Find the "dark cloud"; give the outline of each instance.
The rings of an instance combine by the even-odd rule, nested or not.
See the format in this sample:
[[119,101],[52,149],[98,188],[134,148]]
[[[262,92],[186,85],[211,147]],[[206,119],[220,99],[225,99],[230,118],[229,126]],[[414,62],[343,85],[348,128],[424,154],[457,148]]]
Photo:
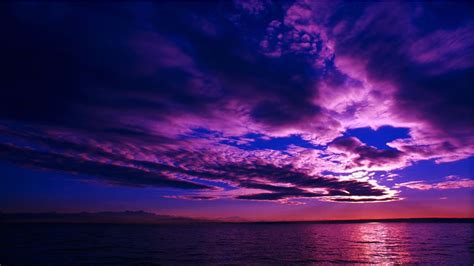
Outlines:
[[279,200],[295,198],[301,198],[305,197],[308,198],[320,196],[320,195],[313,193],[305,192],[301,192],[303,193],[263,193],[247,195],[238,196],[237,199],[256,200]]
[[393,164],[399,164],[405,161],[403,152],[401,152],[395,149],[378,149],[374,147],[367,145],[363,143],[358,139],[354,137],[342,137],[334,140],[329,146],[348,155],[355,155],[355,157],[351,159],[351,163],[346,166],[349,168],[361,166],[366,166],[369,168],[380,166],[389,166]]
[[[290,57],[275,61],[255,53],[256,47],[248,46],[241,38],[242,33],[222,17],[218,18],[228,30],[215,39],[196,31],[188,22],[190,13],[202,14],[202,7],[191,5],[180,5],[160,4],[148,6],[146,14],[156,13],[140,19],[135,11],[145,9],[141,4],[132,5],[127,10],[121,5],[113,6],[72,4],[58,10],[55,5],[44,3],[27,5],[11,5],[5,8],[1,23],[10,25],[9,38],[2,42],[2,64],[6,71],[2,86],[2,105],[0,114],[3,118],[97,130],[104,130],[125,126],[115,115],[135,115],[164,121],[177,114],[198,113],[211,118],[216,115],[215,108],[236,101],[249,113],[254,122],[277,127],[299,126],[304,119],[312,119],[318,116],[318,107],[311,103],[311,98],[316,92],[313,87],[310,62],[302,58]],[[61,14],[50,20],[42,18],[41,14],[57,14]],[[216,9],[220,7],[209,5],[209,9]],[[83,46],[84,40],[88,40],[88,44]]]
[[398,198],[382,199],[364,198],[357,199],[349,198],[337,198],[333,200],[336,202],[351,202],[355,203],[360,202],[358,203],[371,202],[377,202],[392,201],[397,199]]
[[178,196],[173,195],[169,196],[165,196],[165,198],[176,199],[193,200],[212,200],[219,199],[219,197],[212,196],[194,195],[184,195]]
[[[337,13],[342,12],[349,15],[343,18],[335,16],[332,21],[334,25],[343,21],[352,22],[352,26],[347,25],[337,36],[336,49],[339,56],[348,56],[364,62],[368,77],[375,81],[390,82],[396,85],[395,113],[408,119],[431,123],[436,129],[457,137],[466,137],[473,129],[473,91],[471,87],[473,82],[474,36],[474,28],[472,22],[472,7],[464,1],[451,4],[439,2],[430,4],[414,3],[384,3],[363,6],[362,12],[347,12],[353,5],[343,5]],[[440,10],[447,10],[440,14]]]
[[308,119],[319,113],[319,108],[310,104],[300,102],[290,103],[284,103],[276,101],[274,102],[262,102],[257,105],[251,112],[251,116],[255,121],[270,125],[276,126],[281,125],[287,125],[293,123],[303,122]]
[[[240,180],[239,187],[258,189],[269,191],[272,193],[260,193],[238,196],[239,199],[253,199],[270,200],[298,198],[304,198],[342,196],[345,197],[359,196],[392,198],[389,191],[384,188],[376,187],[369,182],[353,180],[340,180],[334,177],[322,176],[312,176],[299,171],[292,166],[288,165],[281,167],[276,167],[273,165],[263,165],[254,164],[250,165],[227,165],[221,168],[231,180]],[[264,180],[268,183],[262,183],[254,180]],[[314,189],[320,189],[320,192],[310,192]],[[275,184],[287,184],[285,186]]]
[[164,173],[148,172],[136,167],[124,166],[107,162],[103,162],[87,160],[82,160],[78,158],[70,157],[64,155],[37,151],[29,149],[11,146],[2,144],[0,147],[0,158],[19,165],[41,169],[53,170],[67,172],[73,174],[77,173],[81,175],[81,179],[88,175],[98,177],[107,183],[131,186],[143,187],[147,186],[158,187],[168,187],[184,189],[211,189],[212,187],[184,180],[169,177]]

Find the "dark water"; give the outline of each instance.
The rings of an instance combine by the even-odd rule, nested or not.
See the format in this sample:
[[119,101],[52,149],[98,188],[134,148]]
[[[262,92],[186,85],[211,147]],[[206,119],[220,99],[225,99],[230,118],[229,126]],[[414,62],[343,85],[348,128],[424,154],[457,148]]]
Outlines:
[[190,225],[34,225],[1,225],[0,265],[43,265],[106,264],[117,265],[140,264],[181,265],[186,264],[284,265],[293,264],[345,263],[377,263],[449,265],[473,265],[474,257],[473,223],[363,223],[359,224],[212,224]]

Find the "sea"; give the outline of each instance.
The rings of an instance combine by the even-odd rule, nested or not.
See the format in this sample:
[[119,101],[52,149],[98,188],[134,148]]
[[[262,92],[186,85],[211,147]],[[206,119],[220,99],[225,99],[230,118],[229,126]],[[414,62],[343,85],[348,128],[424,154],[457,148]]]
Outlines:
[[1,224],[0,247],[0,266],[15,265],[309,265],[332,264],[411,264],[434,265],[474,265],[474,223],[383,223],[370,223],[221,223],[159,225],[79,224]]

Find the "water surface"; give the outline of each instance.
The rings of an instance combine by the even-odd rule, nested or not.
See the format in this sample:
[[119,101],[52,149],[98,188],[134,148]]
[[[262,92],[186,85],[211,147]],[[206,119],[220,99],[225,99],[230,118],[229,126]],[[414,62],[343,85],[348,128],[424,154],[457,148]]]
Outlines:
[[2,225],[0,265],[64,265],[87,264],[139,265],[146,264],[173,265],[194,264],[270,265],[281,264],[358,263],[405,263],[473,265],[474,248],[473,223],[371,223],[329,224],[286,223],[282,224],[204,224],[170,225],[42,224],[32,224]]

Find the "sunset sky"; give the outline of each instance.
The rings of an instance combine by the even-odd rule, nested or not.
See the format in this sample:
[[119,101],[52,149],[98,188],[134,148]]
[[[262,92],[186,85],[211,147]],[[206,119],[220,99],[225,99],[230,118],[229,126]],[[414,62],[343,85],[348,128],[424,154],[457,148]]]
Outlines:
[[106,4],[12,3],[1,4],[2,39],[0,47],[0,212],[65,212],[142,210],[162,214],[210,218],[237,217],[252,220],[297,220],[420,217],[474,217],[474,6],[470,2],[401,3],[393,2],[251,1],[141,3],[110,2]]

